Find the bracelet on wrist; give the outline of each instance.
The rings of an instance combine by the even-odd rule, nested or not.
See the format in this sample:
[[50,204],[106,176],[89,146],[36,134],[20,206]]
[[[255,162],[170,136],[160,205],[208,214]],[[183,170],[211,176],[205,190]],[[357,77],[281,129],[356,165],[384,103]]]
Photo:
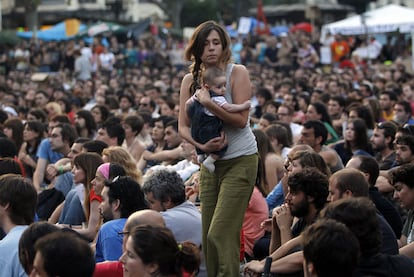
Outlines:
[[59,166],[58,168],[58,172],[60,176],[61,175],[65,173],[64,170],[63,166]]

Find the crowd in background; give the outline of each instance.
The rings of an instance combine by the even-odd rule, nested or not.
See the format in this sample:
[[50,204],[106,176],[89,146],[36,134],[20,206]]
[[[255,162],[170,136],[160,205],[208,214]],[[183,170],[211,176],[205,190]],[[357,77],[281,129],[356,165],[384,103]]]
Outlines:
[[[121,241],[116,252],[104,248],[108,232],[102,229],[108,222],[117,220],[116,230],[123,231],[128,217],[136,211],[150,208],[164,213],[162,226],[168,226],[178,242],[189,240],[194,244],[186,246],[192,254],[197,252],[194,247],[201,244],[201,216],[197,214],[199,166],[194,147],[180,137],[178,127],[180,87],[189,65],[183,58],[187,40],[170,37],[163,39],[150,35],[136,40],[113,37],[106,39],[94,38],[92,44],[73,40],[63,42],[25,41],[14,47],[0,46],[0,78],[1,174],[20,173],[31,180],[38,194],[36,218],[74,230],[89,242],[96,244],[95,258],[97,262],[120,260],[127,265],[128,256],[122,254]],[[414,251],[403,247],[412,244],[414,203],[404,202],[402,187],[406,186],[414,199],[413,185],[393,174],[393,170],[405,166],[407,171],[414,173],[414,119],[414,83],[410,39],[403,35],[389,36],[383,45],[373,37],[345,37],[341,35],[329,35],[322,41],[308,33],[300,32],[263,36],[231,37],[231,48],[234,62],[245,65],[250,75],[252,93],[250,119],[259,150],[258,180],[246,213],[241,236],[241,260],[260,260],[269,255],[269,248],[276,250],[271,234],[275,232],[269,225],[269,215],[274,219],[287,208],[293,187],[287,177],[307,167],[317,168],[327,177],[345,167],[351,167],[355,157],[370,157],[378,163],[378,178],[369,181],[370,190],[375,190],[390,204],[388,213],[383,215],[390,226],[401,253],[413,259]],[[108,196],[108,191],[114,190],[109,183],[119,181],[113,177],[125,175],[131,178],[130,183],[139,184],[142,189],[133,192],[141,204],[126,211],[105,210],[115,196]],[[167,194],[168,204],[155,186],[165,180],[181,184],[178,192],[170,187]],[[193,231],[179,229],[173,218],[180,213],[180,209],[192,213],[182,224]],[[170,240],[170,230],[150,229],[165,239]],[[248,264],[246,272],[262,272],[263,266]],[[122,167],[114,173],[100,166],[108,164]],[[190,274],[198,271],[191,266],[180,268]],[[130,232],[137,236],[146,230],[137,228]],[[305,171],[305,178],[322,178]],[[330,63],[326,63],[326,56],[320,49],[328,50]],[[178,176],[162,176],[169,171],[177,172]],[[200,276],[206,273],[201,260]],[[35,249],[45,251],[40,241]],[[178,207],[175,212],[167,215],[166,211]],[[333,223],[338,232],[347,232]],[[113,264],[115,272],[120,264]],[[308,153],[319,153],[309,158]],[[174,246],[171,251],[182,250]],[[278,272],[277,264],[272,272]],[[49,238],[59,240],[58,236]]]

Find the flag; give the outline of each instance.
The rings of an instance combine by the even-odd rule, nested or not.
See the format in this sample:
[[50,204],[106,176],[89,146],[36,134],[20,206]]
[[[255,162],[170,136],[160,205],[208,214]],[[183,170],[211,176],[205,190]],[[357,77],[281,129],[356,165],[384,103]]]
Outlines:
[[264,13],[263,8],[262,0],[258,0],[257,9],[257,25],[256,30],[257,34],[268,34],[270,33],[269,26],[268,28],[266,17]]

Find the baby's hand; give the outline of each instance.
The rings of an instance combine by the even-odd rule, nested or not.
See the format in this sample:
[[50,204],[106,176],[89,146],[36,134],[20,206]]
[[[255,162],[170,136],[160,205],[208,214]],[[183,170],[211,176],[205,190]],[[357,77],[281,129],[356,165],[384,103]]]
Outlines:
[[250,100],[246,100],[248,101],[245,101],[243,105],[244,105],[245,109],[250,109],[251,105],[251,101]]

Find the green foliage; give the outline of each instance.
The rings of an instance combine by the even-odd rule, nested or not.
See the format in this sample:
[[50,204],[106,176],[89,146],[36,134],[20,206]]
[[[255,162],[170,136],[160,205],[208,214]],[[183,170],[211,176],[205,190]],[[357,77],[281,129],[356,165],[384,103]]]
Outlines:
[[338,0],[338,4],[349,5],[355,8],[355,11],[359,14],[365,12],[368,4],[371,2],[376,2],[376,0]]
[[219,18],[217,4],[215,1],[197,1],[187,0],[181,12],[181,26],[196,26],[205,21],[210,20],[218,20]]
[[41,1],[42,0],[15,0],[15,3],[16,7],[23,7],[27,10],[26,11],[36,10],[36,8],[40,5]]
[[21,40],[16,34],[16,31],[12,30],[5,30],[0,32],[0,44],[5,45],[14,46],[18,44]]

